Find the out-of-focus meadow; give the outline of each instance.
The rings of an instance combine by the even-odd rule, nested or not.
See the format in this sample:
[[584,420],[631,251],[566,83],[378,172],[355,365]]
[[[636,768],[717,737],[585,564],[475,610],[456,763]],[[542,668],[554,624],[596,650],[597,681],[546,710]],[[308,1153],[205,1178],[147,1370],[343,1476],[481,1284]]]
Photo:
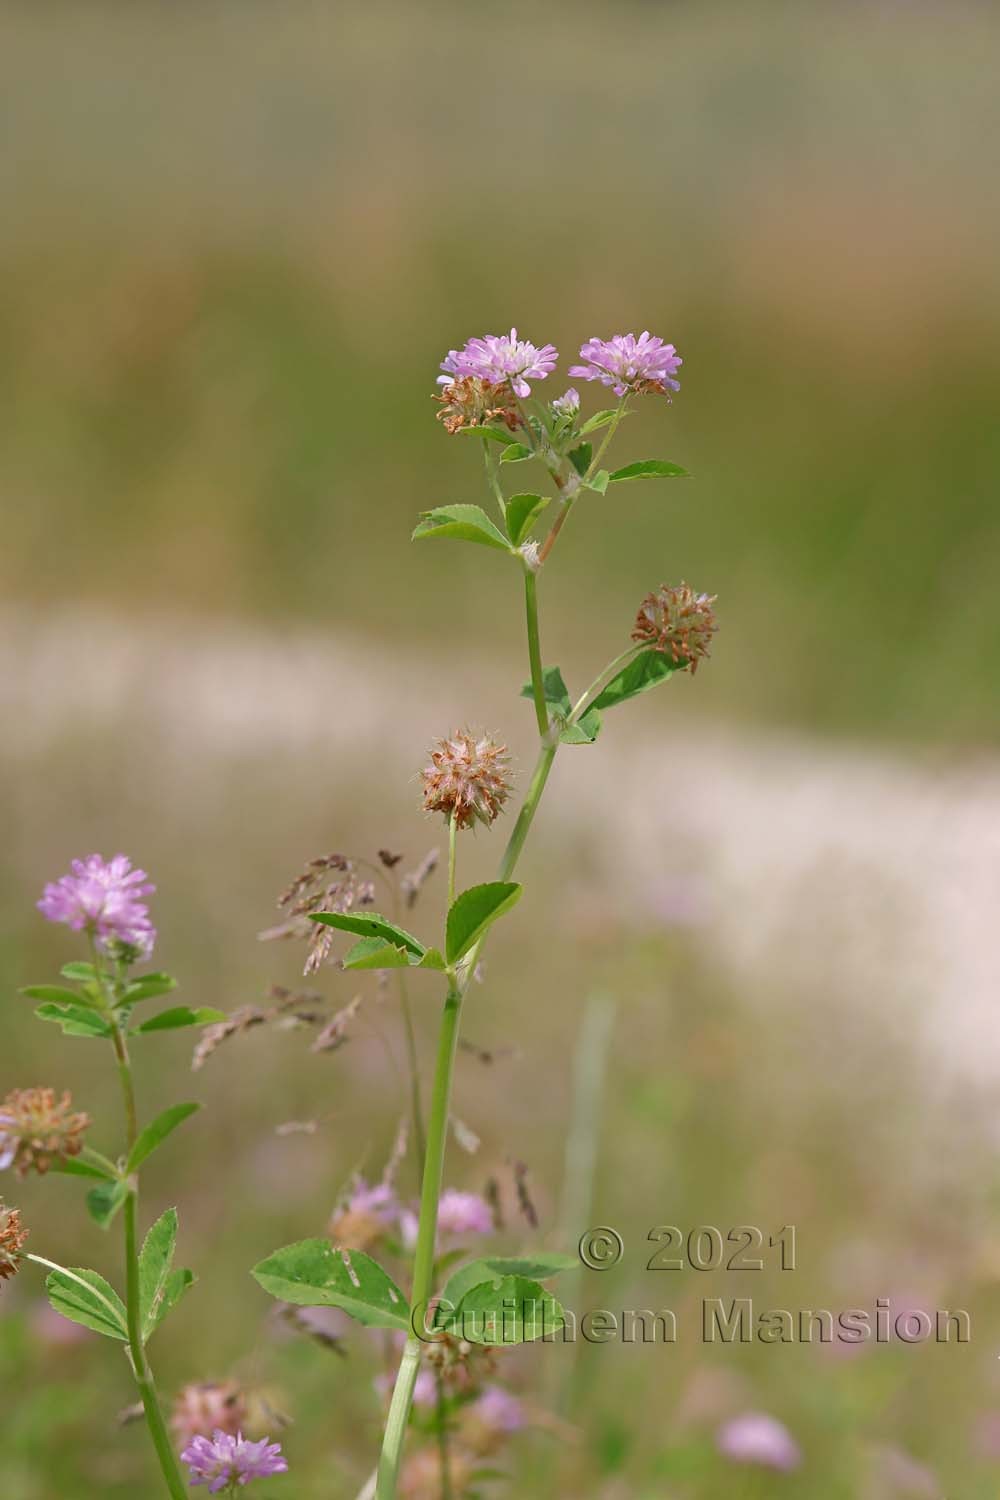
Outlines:
[[[621,436],[621,460],[662,454],[695,477],[581,505],[542,584],[544,653],[580,685],[622,645],[640,595],[666,579],[718,592],[721,628],[711,663],[624,711],[592,749],[564,751],[522,873],[530,895],[496,938],[465,1026],[493,1062],[462,1058],[456,1112],[482,1138],[478,1153],[449,1156],[448,1180],[473,1188],[526,1162],[542,1223],[531,1232],[512,1206],[504,1245],[571,1245],[587,1224],[562,1222],[563,1160],[581,1015],[596,991],[616,997],[591,1215],[625,1237],[621,1267],[581,1279],[576,1306],[675,1308],[678,1346],[579,1346],[511,1357],[516,1380],[544,1417],[504,1455],[516,1495],[695,1500],[751,1490],[712,1444],[718,1423],[748,1408],[779,1416],[803,1447],[803,1466],[752,1491],[818,1499],[995,1495],[1000,1458],[1000,1336],[995,917],[1000,839],[997,392],[1000,387],[995,9],[886,0],[886,4],[172,5],[3,6],[0,294],[3,867],[0,871],[0,968],[6,1000],[0,1087],[64,1083],[96,1118],[95,1143],[115,1147],[117,1108],[110,1058],[35,1021],[15,992],[78,954],[32,907],[43,883],[89,849],[125,849],[157,879],[158,960],[181,977],[184,1000],[231,1009],[297,979],[297,951],[257,944],[278,892],[311,854],[392,846],[415,862],[439,835],[420,815],[416,776],[430,737],[466,720],[499,730],[530,765],[519,597],[503,564],[479,548],[410,547],[411,522],[429,504],[481,499],[478,453],[432,419],[437,361],[471,333],[510,328],[572,356],[583,337],[646,326],[675,342],[686,360],[675,404],[650,400]],[[154,1348],[160,1385],[236,1375],[292,1420],[282,1437],[294,1472],[262,1489],[303,1499],[355,1496],[373,1464],[381,1415],[371,1340],[350,1333],[345,1358],[287,1332],[246,1272],[275,1245],[319,1231],[346,1177],[381,1167],[402,1108],[394,1009],[371,990],[349,1046],[318,1057],[300,1030],[239,1037],[192,1078],[185,1033],[136,1056],[145,1111],[188,1096],[208,1107],[150,1166],[146,1212],[179,1203],[183,1258],[200,1280]],[[28,1268],[0,1301],[0,1495],[6,1500],[82,1500],[156,1494],[142,1431],[114,1426],[132,1391],[123,1359],[98,1337],[67,1338]],[[973,1318],[967,1347],[703,1347],[698,1300],[751,1294],[761,1307],[964,1306]],[[796,1273],[646,1272],[648,1229],[658,1224],[799,1226]],[[117,1246],[84,1218],[79,1185],[62,1177],[15,1188],[38,1252],[117,1274]],[[489,878],[497,840],[478,835],[462,879]],[[426,1062],[439,998],[428,982],[415,997]],[[326,970],[322,988],[346,1003],[358,987]],[[429,932],[444,903],[432,880],[420,918]],[[320,1121],[314,1133],[276,1134],[287,1121]]]

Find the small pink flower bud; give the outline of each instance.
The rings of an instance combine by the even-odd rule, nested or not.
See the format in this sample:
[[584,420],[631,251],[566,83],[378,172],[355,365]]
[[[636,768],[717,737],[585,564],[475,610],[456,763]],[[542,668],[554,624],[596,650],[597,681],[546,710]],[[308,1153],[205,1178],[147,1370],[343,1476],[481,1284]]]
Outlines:
[[700,659],[708,656],[711,639],[718,627],[712,608],[716,596],[694,593],[685,582],[675,587],[663,586],[643,599],[631,635],[632,640],[667,655],[683,670],[690,666],[693,675]]
[[510,793],[509,761],[505,747],[486,735],[478,736],[459,730],[446,739],[439,740],[431,751],[431,762],[422,773],[425,809],[429,812],[441,812],[449,820],[454,816],[458,828],[470,827],[476,819],[489,827],[499,814]]

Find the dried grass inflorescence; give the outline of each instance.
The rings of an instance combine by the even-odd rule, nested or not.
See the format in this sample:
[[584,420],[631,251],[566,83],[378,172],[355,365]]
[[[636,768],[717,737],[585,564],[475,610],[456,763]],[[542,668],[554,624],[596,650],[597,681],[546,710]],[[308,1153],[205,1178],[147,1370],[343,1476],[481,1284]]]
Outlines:
[[291,991],[282,986],[274,985],[269,989],[267,1006],[253,1005],[243,1006],[232,1012],[226,1019],[203,1028],[192,1058],[192,1071],[199,1071],[210,1057],[224,1042],[255,1027],[270,1024],[282,1029],[295,1029],[318,1024],[326,1019],[323,1009],[324,999],[319,993],[311,990]]
[[511,791],[510,768],[506,747],[487,736],[459,730],[446,739],[439,740],[431,751],[431,762],[422,772],[425,811],[442,813],[449,820],[454,817],[457,827],[466,828],[478,820],[489,827],[501,811]]
[[472,376],[464,376],[443,387],[433,398],[442,405],[437,416],[449,433],[454,433],[465,427],[476,427],[499,421],[512,431],[516,430],[521,420],[512,400],[508,383],[494,383]]
[[375,897],[375,883],[370,877],[359,873],[356,861],[337,853],[318,857],[310,861],[279,898],[278,906],[289,914],[284,922],[259,934],[262,940],[301,938],[308,942],[308,954],[304,968],[305,976],[313,975],[331,957],[334,935],[334,929],[310,922],[310,915],[320,911],[346,912],[360,906],[371,905]]
[[73,1111],[70,1092],[58,1096],[52,1088],[37,1087],[10,1092],[0,1107],[0,1164],[13,1166],[18,1176],[22,1178],[32,1169],[41,1174],[46,1173],[54,1162],[78,1155],[83,1145],[83,1134],[92,1121],[86,1113]]
[[29,1232],[23,1227],[19,1210],[8,1206],[0,1200],[0,1281],[6,1280],[14,1276],[20,1268],[20,1254]]
[[665,585],[645,597],[640,606],[631,635],[632,640],[667,655],[683,670],[690,666],[693,675],[700,659],[708,656],[711,639],[718,627],[712,607],[717,596],[694,593],[685,582],[673,587]]

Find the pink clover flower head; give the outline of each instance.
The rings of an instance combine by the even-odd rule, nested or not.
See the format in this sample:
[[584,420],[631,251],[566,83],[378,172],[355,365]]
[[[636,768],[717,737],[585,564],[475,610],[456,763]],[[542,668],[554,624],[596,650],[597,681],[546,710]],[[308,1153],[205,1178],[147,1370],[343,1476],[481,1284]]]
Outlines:
[[438,1211],[438,1230],[443,1235],[490,1234],[494,1228],[492,1211],[486,1200],[477,1194],[448,1188],[441,1194]]
[[679,391],[680,386],[675,377],[682,361],[673,344],[665,344],[662,339],[645,331],[637,337],[633,334],[617,334],[608,340],[592,338],[581,346],[580,355],[584,363],[570,368],[569,376],[590,381],[597,380],[609,387],[621,398],[630,393]]
[[133,868],[128,857],[119,853],[106,863],[98,853],[71,861],[71,872],[46,885],[37,907],[48,920],[67,924],[75,931],[91,931],[103,947],[116,941],[134,948],[145,958],[152,950],[156,936],[144,897],[154,892],[155,886],[149,882],[145,871]]
[[492,1385],[485,1388],[472,1407],[472,1413],[487,1427],[498,1432],[512,1433],[524,1429],[527,1421],[523,1404],[520,1399],[500,1386]]
[[717,1435],[717,1446],[720,1453],[734,1462],[758,1465],[784,1471],[794,1470],[801,1462],[801,1449],[781,1422],[767,1414],[750,1412],[730,1420],[721,1427]]
[[580,396],[575,387],[569,387],[562,396],[553,400],[552,407],[557,414],[564,417],[575,416],[580,410]]
[[395,1221],[399,1213],[399,1206],[394,1189],[390,1184],[383,1182],[370,1186],[360,1177],[347,1203],[347,1212],[370,1214],[386,1225]]
[[268,1439],[249,1441],[239,1432],[234,1436],[216,1428],[211,1440],[201,1435],[194,1437],[181,1453],[181,1461],[189,1466],[191,1487],[207,1485],[210,1493],[218,1493],[228,1488],[246,1485],[251,1479],[268,1477],[288,1471],[288,1465],[281,1453],[280,1444],[270,1443]]
[[462,377],[473,377],[495,385],[509,382],[517,397],[525,398],[530,395],[529,379],[542,380],[552,373],[558,358],[558,351],[550,344],[539,347],[525,340],[518,339],[516,328],[512,328],[508,336],[489,335],[470,339],[461,350],[450,350],[440,367],[446,373],[437,379],[440,385],[449,385]]

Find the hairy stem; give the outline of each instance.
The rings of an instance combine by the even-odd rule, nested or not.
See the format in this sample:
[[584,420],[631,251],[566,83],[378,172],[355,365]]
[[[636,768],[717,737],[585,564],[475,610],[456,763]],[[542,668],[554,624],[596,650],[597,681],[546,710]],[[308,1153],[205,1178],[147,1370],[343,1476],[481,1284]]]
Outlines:
[[572,508],[575,496],[566,496],[561,508],[539,552],[539,563],[545,563]]

